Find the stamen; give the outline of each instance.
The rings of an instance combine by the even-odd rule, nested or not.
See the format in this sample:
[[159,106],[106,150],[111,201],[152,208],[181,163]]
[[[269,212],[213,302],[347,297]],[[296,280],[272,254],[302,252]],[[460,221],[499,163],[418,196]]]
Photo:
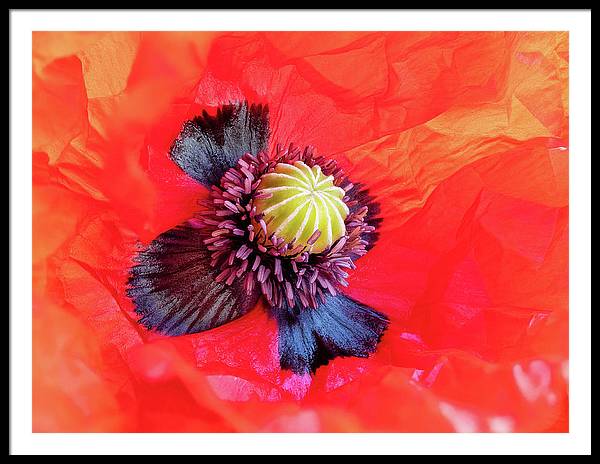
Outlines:
[[267,199],[272,197],[273,195],[273,193],[264,191],[254,196],[254,199]]
[[[255,156],[245,154],[237,166],[227,171],[218,186],[212,185],[209,198],[200,202],[202,209],[190,223],[201,231],[203,244],[211,253],[210,265],[219,270],[215,280],[230,285],[238,279],[243,279],[242,288],[250,294],[258,287],[269,304],[274,306],[287,305],[302,308],[314,308],[328,295],[336,295],[340,288],[347,286],[348,270],[356,269],[352,260],[366,253],[370,235],[376,228],[366,222],[369,210],[359,189],[345,178],[341,170],[334,161],[315,154],[314,149],[289,146],[286,150],[278,145],[272,159],[264,151]],[[282,163],[294,167],[273,177],[269,177]],[[279,182],[293,182],[296,175],[300,177],[301,183],[289,188]],[[298,195],[284,203],[286,196]],[[264,184],[265,178],[276,183]],[[314,189],[303,193],[302,188]],[[314,194],[322,196],[313,199]]]
[[260,255],[257,254],[255,258],[254,262],[252,266],[252,271],[254,271],[259,267],[260,263],[261,260]]
[[319,238],[321,234],[321,232],[320,230],[316,230],[310,237],[307,241],[308,246],[309,245],[313,245]]

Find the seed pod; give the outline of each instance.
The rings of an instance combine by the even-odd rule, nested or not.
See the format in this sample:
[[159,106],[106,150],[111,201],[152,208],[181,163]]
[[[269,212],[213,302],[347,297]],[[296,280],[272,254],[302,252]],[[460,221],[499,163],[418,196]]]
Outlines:
[[[274,170],[262,176],[254,201],[256,212],[264,217],[266,228],[265,240],[269,237],[275,236],[286,243],[294,242],[294,251],[300,247],[312,253],[319,253],[329,248],[346,233],[345,220],[349,213],[348,208],[343,199],[346,194],[342,188],[335,186],[333,176],[325,176],[318,165],[310,167],[299,160],[292,164],[282,163],[277,164]],[[321,233],[316,235],[317,230]]]

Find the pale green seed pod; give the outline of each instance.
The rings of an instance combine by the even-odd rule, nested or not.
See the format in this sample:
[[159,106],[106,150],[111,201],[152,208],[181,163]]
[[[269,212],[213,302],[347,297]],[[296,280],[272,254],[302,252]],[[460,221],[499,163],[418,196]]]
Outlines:
[[[318,253],[327,249],[346,233],[345,220],[350,211],[343,200],[345,193],[343,189],[334,185],[334,178],[323,174],[320,167],[316,165],[311,168],[301,161],[297,161],[292,164],[282,163],[277,164],[274,170],[262,176],[257,192],[271,195],[267,198],[255,197],[254,204],[258,213],[263,213],[267,228],[267,237],[273,234],[289,243],[293,241],[295,248],[300,245],[311,253]],[[314,244],[311,239],[317,229],[321,232]]]

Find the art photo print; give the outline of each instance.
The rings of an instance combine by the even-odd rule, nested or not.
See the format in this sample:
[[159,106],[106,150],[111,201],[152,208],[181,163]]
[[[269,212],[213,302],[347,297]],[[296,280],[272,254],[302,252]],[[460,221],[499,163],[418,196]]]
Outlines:
[[569,432],[569,310],[568,306],[569,162],[569,32],[199,32],[37,32],[32,33],[33,109],[33,432]]

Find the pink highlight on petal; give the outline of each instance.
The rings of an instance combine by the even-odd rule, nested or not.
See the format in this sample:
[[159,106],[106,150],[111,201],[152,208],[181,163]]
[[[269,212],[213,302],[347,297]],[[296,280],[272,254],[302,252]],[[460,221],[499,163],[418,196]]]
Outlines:
[[520,364],[516,364],[513,368],[513,374],[517,385],[522,394],[528,401],[533,402],[537,400],[541,397],[547,395],[551,380],[551,373],[550,369],[546,363],[540,360],[535,360],[530,362],[526,369]]
[[440,402],[439,407],[440,411],[453,426],[458,433],[474,433],[480,431],[477,416],[465,410],[464,410],[445,402]]

